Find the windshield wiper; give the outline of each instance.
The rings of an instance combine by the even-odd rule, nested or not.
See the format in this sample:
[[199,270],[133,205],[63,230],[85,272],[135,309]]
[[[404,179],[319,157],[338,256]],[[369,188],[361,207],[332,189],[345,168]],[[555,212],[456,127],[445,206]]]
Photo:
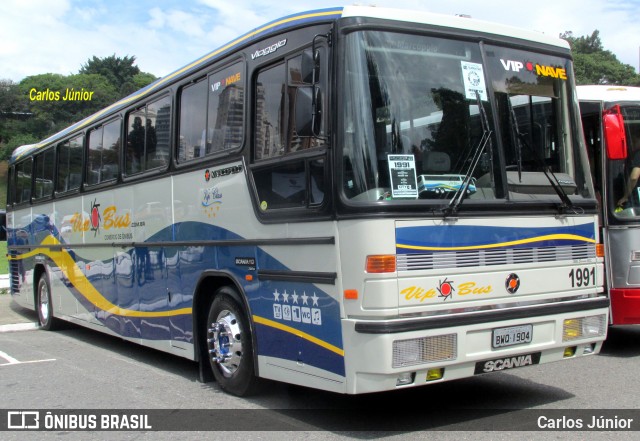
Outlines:
[[519,181],[522,181],[522,157],[521,152],[523,143],[533,155],[535,161],[546,177],[554,190],[559,197],[562,203],[558,208],[560,212],[564,212],[571,208],[575,213],[575,207],[571,200],[560,184],[558,179],[549,166],[545,164],[539,152],[532,147],[524,135],[520,132],[515,113],[509,96],[507,94],[507,100],[509,111],[509,117],[512,129],[512,138],[515,136],[517,150],[518,174]]
[[[491,136],[492,132],[489,128],[489,123],[478,91],[475,91],[476,99],[479,110],[483,132],[482,136],[478,144],[474,150],[473,156],[464,177],[463,183],[457,190],[443,211],[445,217],[449,216],[456,213],[458,208],[462,202],[473,179],[473,174],[485,150],[487,143],[490,147],[490,156],[492,159],[492,151]],[[493,170],[493,166],[491,166],[491,173]]]

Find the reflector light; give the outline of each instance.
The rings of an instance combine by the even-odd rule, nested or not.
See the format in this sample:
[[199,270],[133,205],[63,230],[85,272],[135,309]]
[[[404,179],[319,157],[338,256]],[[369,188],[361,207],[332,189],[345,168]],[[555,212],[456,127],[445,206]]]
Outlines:
[[354,300],[358,299],[358,291],[354,289],[346,289],[348,290],[344,290],[344,298],[347,299]]
[[371,255],[366,257],[366,273],[391,273],[396,271],[396,255]]

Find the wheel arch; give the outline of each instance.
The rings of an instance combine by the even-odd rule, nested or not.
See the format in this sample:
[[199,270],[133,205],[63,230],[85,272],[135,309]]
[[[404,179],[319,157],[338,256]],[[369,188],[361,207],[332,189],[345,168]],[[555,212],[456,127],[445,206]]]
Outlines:
[[209,270],[202,273],[197,283],[193,301],[192,315],[194,332],[195,360],[199,363],[200,377],[201,382],[213,381],[213,376],[209,371],[206,344],[206,337],[202,331],[206,322],[210,306],[214,299],[219,289],[228,286],[233,288],[233,292],[228,293],[243,309],[247,316],[254,350],[252,355],[254,368],[254,372],[258,375],[257,343],[256,341],[255,326],[253,321],[250,306],[244,290],[234,275],[226,271]]

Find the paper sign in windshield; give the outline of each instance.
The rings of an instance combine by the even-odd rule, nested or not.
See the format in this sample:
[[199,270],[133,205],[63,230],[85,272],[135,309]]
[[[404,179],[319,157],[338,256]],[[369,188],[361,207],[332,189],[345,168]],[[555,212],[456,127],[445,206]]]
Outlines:
[[461,61],[462,74],[465,88],[465,98],[476,100],[476,91],[480,96],[480,100],[487,101],[487,94],[482,64]]
[[418,196],[415,159],[414,155],[388,155],[388,159],[391,183],[392,195],[393,198],[417,198]]

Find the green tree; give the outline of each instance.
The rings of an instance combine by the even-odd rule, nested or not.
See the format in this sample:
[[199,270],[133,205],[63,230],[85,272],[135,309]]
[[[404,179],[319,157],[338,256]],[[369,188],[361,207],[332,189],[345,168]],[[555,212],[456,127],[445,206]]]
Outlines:
[[[109,105],[118,99],[118,94],[113,85],[101,75],[93,74],[80,74],[67,76],[49,73],[26,77],[19,84],[21,95],[28,101],[29,111],[33,114],[34,126],[31,133],[42,138],[56,132],[73,123],[77,122],[86,117]],[[83,91],[93,92],[90,100],[64,100],[68,91]]]
[[28,112],[28,108],[21,94],[19,85],[11,80],[5,79],[0,80],[0,146],[7,143],[10,138],[20,131],[15,129],[20,121],[26,119],[31,115]]
[[[81,66],[79,74],[99,74],[106,78],[116,89],[121,97],[126,96],[138,89],[145,86],[156,79],[152,74],[142,73],[138,67],[134,66],[135,56],[131,56],[117,57],[115,54],[111,56],[102,58],[94,56]],[[138,78],[138,82],[136,79],[141,73],[147,77]],[[138,85],[143,82],[143,86]]]
[[[72,124],[77,122],[107,107],[118,100],[142,88],[156,80],[155,76],[149,73],[141,72],[134,64],[135,56],[119,58],[114,55],[103,59],[94,56],[81,67],[80,73],[68,76],[48,73],[26,77],[19,84],[9,80],[0,80],[0,160],[8,158],[15,147],[40,141]],[[67,91],[83,91],[91,92],[91,100],[64,100]]]
[[28,144],[34,144],[42,140],[29,133],[19,133],[11,138],[7,143],[3,145],[2,151],[0,153],[0,159],[3,160],[10,158],[11,154],[17,147]]
[[640,85],[640,77],[632,66],[625,64],[618,60],[615,54],[608,50],[605,50],[599,35],[599,31],[595,30],[591,35],[575,37],[571,31],[566,31],[559,36],[568,41],[571,47],[574,59],[574,68],[577,84],[603,84],[626,85],[631,86]]

